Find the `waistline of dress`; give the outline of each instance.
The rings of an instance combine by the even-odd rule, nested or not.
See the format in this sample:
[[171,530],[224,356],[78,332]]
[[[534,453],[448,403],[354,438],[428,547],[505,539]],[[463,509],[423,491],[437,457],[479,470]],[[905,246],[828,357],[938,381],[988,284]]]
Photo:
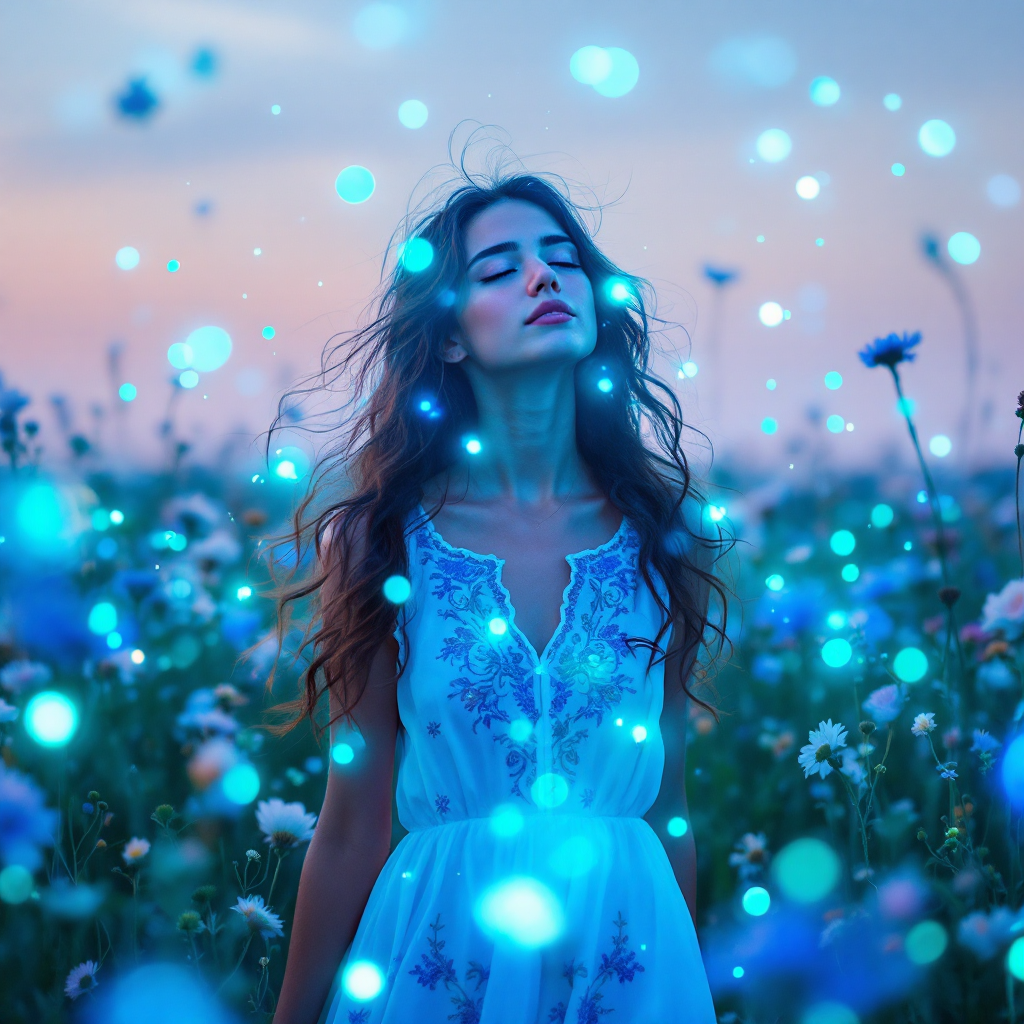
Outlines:
[[[546,813],[534,813],[523,815],[523,827],[533,821],[555,822],[567,820],[622,821],[646,822],[645,816],[632,814],[591,814],[568,812],[548,812]],[[457,826],[491,821],[493,816],[467,816],[429,826],[415,826],[407,830],[410,835],[451,828]]]

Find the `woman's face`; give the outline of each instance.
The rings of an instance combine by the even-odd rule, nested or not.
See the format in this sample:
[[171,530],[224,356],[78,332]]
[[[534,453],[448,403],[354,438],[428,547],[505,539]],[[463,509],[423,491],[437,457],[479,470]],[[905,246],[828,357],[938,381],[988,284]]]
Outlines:
[[449,345],[445,357],[454,362],[468,356],[483,369],[499,369],[551,360],[577,361],[593,352],[598,337],[592,284],[580,266],[578,252],[561,227],[544,209],[522,200],[503,200],[481,211],[467,225],[464,242],[468,267],[465,297],[459,317],[459,334]]

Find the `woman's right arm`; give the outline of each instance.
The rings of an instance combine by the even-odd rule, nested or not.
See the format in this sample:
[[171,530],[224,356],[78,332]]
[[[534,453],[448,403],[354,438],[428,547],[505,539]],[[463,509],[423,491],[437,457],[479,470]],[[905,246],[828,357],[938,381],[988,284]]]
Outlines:
[[[372,659],[365,691],[351,714],[365,742],[354,760],[343,766],[328,758],[329,770],[325,799],[302,867],[284,977],[273,1024],[317,1024],[340,961],[354,936],[373,885],[389,855],[392,830],[392,784],[398,721],[396,678],[398,643],[390,636]],[[330,697],[332,719],[340,709],[332,690]],[[331,725],[331,748],[335,745],[339,722]]]

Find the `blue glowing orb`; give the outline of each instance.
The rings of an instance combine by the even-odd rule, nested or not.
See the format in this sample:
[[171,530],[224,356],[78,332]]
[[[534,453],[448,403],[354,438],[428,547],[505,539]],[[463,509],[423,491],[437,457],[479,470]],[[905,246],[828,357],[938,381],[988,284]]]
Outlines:
[[261,333],[263,338],[266,340],[271,340],[275,337],[276,333],[275,328],[269,325],[263,328]]
[[482,450],[482,444],[477,438],[469,437],[464,442],[464,447],[467,452],[472,455],[479,454]]
[[402,604],[407,601],[411,594],[411,583],[407,578],[401,575],[392,575],[385,580],[383,587],[383,592],[386,599],[392,603],[397,604]]
[[221,367],[229,359],[232,349],[232,341],[227,332],[218,326],[203,326],[190,333],[184,343],[191,349],[192,357],[190,367],[200,372],[211,372]]
[[140,254],[136,248],[129,246],[125,246],[118,250],[115,255],[115,263],[120,269],[128,271],[137,267],[140,261]]
[[773,163],[782,161],[791,153],[792,143],[790,136],[783,129],[772,128],[761,133],[756,142],[756,149],[759,156],[764,162]]
[[1009,800],[1018,809],[1024,806],[1024,736],[1018,736],[1007,748],[1003,760],[1001,772],[1003,785],[1005,789]]
[[384,983],[384,975],[376,964],[368,960],[357,960],[347,965],[342,977],[342,989],[348,997],[358,1002],[366,1002],[373,999],[382,991]]
[[688,378],[692,378],[697,375],[699,369],[698,364],[692,361],[688,361],[683,363],[680,371],[682,375]]
[[885,108],[891,112],[894,112],[900,109],[902,105],[902,99],[898,94],[890,93],[884,96],[882,101]]
[[[1024,937],[1016,939],[1011,945],[1006,957],[1006,965],[1007,969],[1012,976],[1018,980],[1024,981]],[[2,885],[2,875],[0,875],[0,885]]]
[[167,266],[167,270],[171,273],[175,273],[179,270],[181,265],[179,260],[173,259],[168,261]]
[[799,1024],[861,1024],[860,1019],[856,1012],[845,1004],[832,1001],[824,1001],[811,1004],[800,1018]]
[[611,379],[606,377],[598,379],[597,386],[601,392],[607,393],[611,392],[613,388],[613,383]]
[[190,346],[185,343],[178,342],[172,344],[167,351],[167,358],[172,367],[181,370],[189,368],[192,364],[193,352]]
[[60,495],[54,487],[45,483],[39,483],[31,486],[26,490],[18,504],[17,515],[18,525],[28,541],[34,545],[46,545],[61,538],[65,530],[65,507]]
[[811,200],[817,197],[820,193],[821,188],[819,180],[813,176],[808,175],[802,177],[796,182],[795,189],[799,197],[805,200]]
[[474,916],[481,927],[494,938],[504,938],[525,949],[534,949],[548,945],[558,939],[564,928],[564,914],[558,899],[551,890],[536,879],[528,876],[514,876],[496,883],[485,890],[474,909]]
[[116,608],[112,603],[104,601],[96,603],[90,610],[87,622],[89,631],[97,635],[105,635],[116,628],[118,620]]
[[781,850],[773,861],[772,870],[778,884],[788,898],[798,903],[813,903],[825,897],[835,887],[840,875],[840,864],[837,856],[830,846],[820,840],[808,837],[795,840]]
[[121,399],[126,402],[132,402],[137,396],[137,389],[134,384],[127,382],[119,387],[118,394]]
[[339,742],[332,747],[332,758],[336,763],[344,765],[353,762],[355,755],[355,751],[351,744],[343,742]]
[[43,691],[33,696],[25,707],[24,718],[26,729],[32,739],[41,746],[50,747],[59,747],[69,742],[78,727],[78,714],[77,709],[70,699],[63,694],[56,691]]
[[852,647],[848,641],[842,638],[832,638],[823,645],[821,651],[821,657],[825,664],[832,668],[840,668],[847,664],[852,656]]
[[252,803],[258,795],[260,790],[260,780],[256,768],[247,762],[242,762],[229,769],[222,778],[221,783],[224,794],[231,802],[240,805],[246,805]]
[[872,525],[877,528],[886,528],[894,521],[894,511],[889,505],[882,503],[873,507],[870,517]]
[[182,372],[178,378],[178,382],[183,389],[193,389],[199,384],[199,376],[197,372],[191,368]]
[[20,904],[30,897],[34,888],[34,881],[31,872],[21,864],[10,864],[0,871],[0,900],[9,904]]
[[619,278],[610,278],[606,284],[605,289],[607,295],[610,300],[615,303],[621,305],[628,303],[633,297],[633,292],[627,282]]
[[906,935],[904,946],[908,959],[913,963],[921,966],[929,964],[940,958],[948,944],[948,936],[944,927],[938,921],[926,920],[915,924]]
[[427,239],[420,237],[412,237],[401,246],[399,253],[399,260],[404,269],[411,273],[419,273],[428,268],[434,260],[434,248]]
[[375,180],[373,174],[365,167],[358,165],[350,165],[342,170],[338,175],[335,182],[335,189],[340,198],[347,203],[354,205],[367,201],[372,195],[375,189]]
[[852,562],[843,566],[840,574],[842,579],[846,582],[855,582],[859,577],[860,572],[858,566]]
[[777,381],[773,378],[769,378],[766,382],[766,388],[770,391],[774,391],[777,387]]
[[428,108],[422,101],[412,99],[402,102],[398,109],[398,117],[401,124],[410,129],[418,129],[424,126],[428,119]]
[[278,104],[273,104],[271,107],[271,112],[273,116],[278,116],[281,112],[281,106]]
[[837,414],[832,414],[826,420],[826,426],[829,431],[835,433],[840,433],[844,431],[846,423],[843,417]]
[[928,659],[922,650],[912,647],[907,647],[900,650],[893,660],[892,667],[894,674],[903,682],[912,683],[920,681],[928,671]]
[[782,323],[785,318],[783,307],[778,303],[774,301],[764,302],[759,308],[758,313],[759,320],[764,326],[771,327],[775,327]]
[[669,835],[675,838],[679,838],[685,835],[688,830],[688,822],[682,817],[677,816],[669,819],[667,826],[667,830]]
[[785,584],[784,578],[778,574],[773,574],[766,578],[765,584],[770,591],[777,592],[782,590]]
[[935,157],[943,157],[949,154],[954,149],[956,142],[956,136],[952,127],[944,121],[937,119],[933,119],[924,123],[919,130],[918,137],[919,145],[925,154]]
[[358,41],[368,49],[377,50],[389,49],[399,44],[406,35],[408,28],[408,18],[402,8],[394,4],[381,2],[370,4],[362,8],[353,18],[353,31]]
[[935,456],[939,458],[945,458],[951,453],[952,447],[952,442],[948,436],[939,434],[932,437],[929,442],[929,451]]
[[302,449],[294,446],[286,446],[275,451],[269,462],[270,473],[276,478],[287,481],[299,481],[307,475],[311,465],[309,457]]
[[524,817],[519,808],[512,804],[503,804],[494,808],[491,814],[489,823],[491,831],[494,835],[504,838],[510,837],[521,831],[524,823]]
[[754,886],[747,889],[742,898],[742,906],[745,912],[751,916],[762,916],[769,910],[771,901],[770,896],[767,890],[759,886]]
[[610,47],[605,50],[611,62],[611,68],[607,75],[593,83],[593,87],[600,95],[611,98],[618,98],[630,92],[637,84],[639,77],[639,65],[636,59],[629,51],[616,47]]
[[961,231],[953,234],[947,242],[947,250],[951,258],[956,262],[963,265],[969,265],[977,261],[981,253],[980,243],[976,237],[968,232]]
[[548,809],[561,805],[567,799],[569,791],[567,782],[563,777],[555,773],[546,773],[539,776],[531,787],[531,797],[538,806]]
[[843,379],[840,373],[836,371],[831,371],[825,374],[824,380],[825,386],[832,391],[842,387]]
[[902,163],[897,162],[891,165],[891,173],[898,178],[904,176],[906,169]]
[[833,552],[841,557],[845,557],[852,553],[856,546],[856,539],[853,533],[849,530],[841,529],[833,533],[830,538],[830,546]]
[[607,78],[612,72],[612,59],[606,49],[595,45],[587,45],[575,51],[570,59],[569,66],[572,77],[582,84],[593,86]]
[[839,84],[833,78],[826,76],[819,76],[812,80],[809,89],[810,97],[813,103],[819,106],[832,106],[840,100],[841,92]]

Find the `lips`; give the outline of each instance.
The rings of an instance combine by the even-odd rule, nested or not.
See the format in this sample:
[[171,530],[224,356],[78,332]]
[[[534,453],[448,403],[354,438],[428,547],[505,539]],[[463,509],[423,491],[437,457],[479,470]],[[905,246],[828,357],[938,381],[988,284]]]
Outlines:
[[538,305],[526,321],[527,325],[535,323],[546,324],[556,324],[566,322],[575,315],[567,304],[558,300],[546,300]]

